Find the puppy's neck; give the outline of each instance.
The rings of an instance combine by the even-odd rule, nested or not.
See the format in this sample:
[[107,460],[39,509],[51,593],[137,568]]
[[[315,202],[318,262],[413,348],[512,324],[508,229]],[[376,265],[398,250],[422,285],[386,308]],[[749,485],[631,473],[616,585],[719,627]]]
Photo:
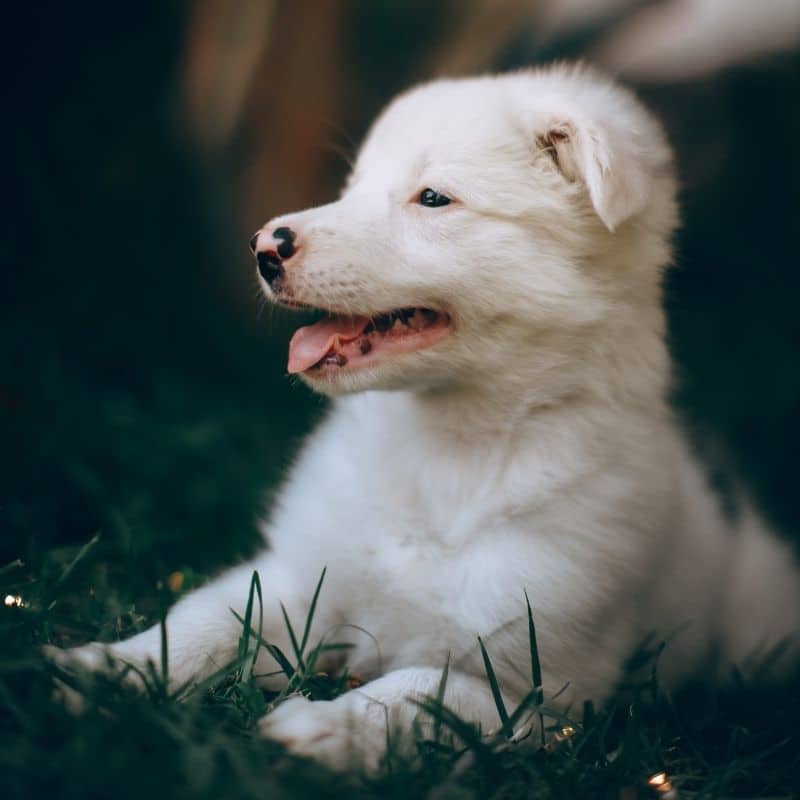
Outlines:
[[565,363],[558,357],[547,363],[521,359],[519,369],[510,374],[494,374],[482,376],[482,380],[413,393],[403,393],[405,405],[416,420],[429,426],[432,433],[466,440],[519,435],[529,426],[543,419],[567,422],[573,412],[619,423],[620,419],[631,415],[663,419],[668,413],[668,393],[670,381],[670,362],[662,332],[657,325],[646,329],[632,319],[625,323],[617,323],[617,330],[607,328],[585,342],[579,357]]

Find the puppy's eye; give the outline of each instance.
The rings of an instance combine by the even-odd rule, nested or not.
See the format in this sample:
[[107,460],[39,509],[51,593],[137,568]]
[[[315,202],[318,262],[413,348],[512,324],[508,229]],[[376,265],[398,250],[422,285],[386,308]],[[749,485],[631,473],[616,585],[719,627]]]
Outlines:
[[422,206],[433,207],[439,207],[448,205],[452,200],[448,197],[439,193],[430,188],[426,188],[420,193],[419,202]]

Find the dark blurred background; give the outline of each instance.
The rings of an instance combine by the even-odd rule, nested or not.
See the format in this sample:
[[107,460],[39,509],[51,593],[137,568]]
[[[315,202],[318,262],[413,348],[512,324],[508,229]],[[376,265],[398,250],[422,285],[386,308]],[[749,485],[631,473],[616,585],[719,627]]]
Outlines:
[[251,551],[257,540],[255,521],[323,402],[286,378],[287,334],[298,322],[262,306],[246,241],[272,215],[333,199],[370,119],[394,93],[417,80],[582,56],[631,84],[664,120],[677,153],[683,188],[683,221],[667,288],[672,347],[677,364],[676,400],[722,487],[743,483],[788,536],[800,536],[800,506],[795,485],[800,431],[800,319],[795,307],[800,281],[797,237],[800,175],[800,4],[778,0],[525,0],[237,0],[132,4],[30,4],[5,17],[2,52],[4,87],[2,136],[4,207],[0,220],[0,470],[0,564],[20,556],[32,565],[46,549],[87,541],[95,532],[149,580],[174,568],[212,569]]

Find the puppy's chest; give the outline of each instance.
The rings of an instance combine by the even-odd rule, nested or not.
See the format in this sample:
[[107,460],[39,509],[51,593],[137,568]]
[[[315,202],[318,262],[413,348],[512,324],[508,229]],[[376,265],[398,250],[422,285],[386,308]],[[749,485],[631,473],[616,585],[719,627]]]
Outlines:
[[366,662],[361,667],[368,672],[376,643],[385,660],[392,664],[420,648],[430,650],[434,643],[456,637],[466,623],[461,603],[474,554],[470,543],[454,551],[433,540],[425,541],[408,534],[404,527],[384,526],[379,536],[374,537],[333,565],[337,577],[331,587],[341,620],[369,633],[368,637],[356,636],[357,650],[350,654],[350,663]]
[[375,504],[370,504],[362,518],[366,523],[350,541],[346,549],[346,563],[340,571],[359,584],[367,595],[374,597],[392,593],[408,595],[430,585],[440,585],[458,572],[461,564],[469,559],[472,548],[467,530],[458,536],[454,528],[463,529],[468,526],[457,518],[412,506],[382,510]]
[[387,439],[361,447],[354,462],[350,457],[356,450],[348,451],[346,469],[326,472],[326,485],[316,484],[316,498],[328,512],[326,527],[347,532],[345,537],[336,537],[336,548],[344,546],[347,572],[361,571],[360,581],[374,580],[382,584],[400,579],[404,584],[415,581],[438,580],[454,571],[461,562],[469,563],[473,547],[493,538],[497,530],[505,527],[529,488],[519,492],[518,480],[510,479],[498,463],[499,457],[473,450],[460,453],[407,439],[401,442]]
[[429,585],[439,585],[457,572],[460,564],[469,559],[474,539],[487,535],[487,507],[479,498],[466,496],[451,487],[434,485],[397,471],[390,470],[364,477],[357,493],[350,497],[350,502],[336,504],[335,515],[340,518],[335,528],[348,533],[344,541],[340,538],[330,557],[337,563],[337,572],[346,577],[352,591],[359,591],[372,598],[393,594],[413,595]]
[[470,469],[463,464],[443,461],[425,461],[421,459],[376,468],[362,485],[362,494],[352,510],[357,514],[366,514],[372,522],[371,539],[374,534],[388,547],[400,553],[412,552],[416,549],[429,550],[458,548],[497,523],[502,518],[506,500],[502,487],[494,481],[485,463]]
[[469,591],[484,569],[495,574],[502,566],[504,549],[496,539],[504,515],[496,508],[496,498],[486,497],[479,491],[464,492],[457,486],[432,486],[412,480],[396,482],[375,481],[359,500],[343,510],[348,518],[341,526],[351,532],[346,544],[328,559],[342,580],[341,590],[348,598],[350,607],[358,610],[361,620],[374,615],[384,622],[393,609],[402,617],[417,614],[442,614],[453,607],[452,598]]

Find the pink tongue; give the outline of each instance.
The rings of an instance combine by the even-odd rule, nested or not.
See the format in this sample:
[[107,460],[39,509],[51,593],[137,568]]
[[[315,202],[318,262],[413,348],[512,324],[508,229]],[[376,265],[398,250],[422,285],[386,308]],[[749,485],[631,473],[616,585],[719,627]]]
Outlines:
[[366,317],[356,317],[334,316],[322,320],[310,326],[302,327],[295,332],[289,344],[288,372],[292,374],[303,372],[318,362],[333,348],[337,348],[341,341],[351,341],[359,336],[370,320]]

